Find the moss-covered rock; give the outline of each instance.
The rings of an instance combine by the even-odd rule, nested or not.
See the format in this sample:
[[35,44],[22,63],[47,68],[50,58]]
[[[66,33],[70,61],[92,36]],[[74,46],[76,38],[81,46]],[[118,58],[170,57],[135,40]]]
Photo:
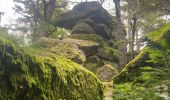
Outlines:
[[85,53],[86,57],[94,55],[96,55],[99,48],[100,48],[100,44],[96,42],[88,40],[75,39],[71,38],[66,38],[62,40],[65,41],[69,43],[76,44],[80,50],[81,50]]
[[97,54],[101,59],[109,61],[118,63],[119,62],[118,59],[118,55],[117,50],[110,47],[106,47],[98,49],[98,54]]
[[69,36],[68,37],[76,39],[87,40],[93,41],[99,43],[103,48],[104,46],[108,46],[110,45],[106,42],[107,41],[100,36],[95,34],[73,34]]
[[34,53],[35,55],[44,56],[56,56],[54,55],[62,56],[66,58],[70,59],[75,62],[81,64],[86,61],[86,56],[83,51],[79,49],[78,45],[72,42],[55,39],[49,38],[42,37],[44,38],[41,38],[35,42],[29,47],[25,49],[25,52],[31,52],[28,54],[32,53],[30,54]]
[[88,57],[85,63],[84,62],[84,67],[89,70],[93,72],[94,73],[96,73],[98,69],[102,66],[103,66],[103,62],[101,62],[101,59],[97,56],[96,55]]
[[[100,36],[95,34],[73,34],[67,37],[69,38],[81,40],[92,41],[99,44],[99,46],[94,48],[95,49],[90,49],[86,51],[87,50],[83,47],[82,49],[80,45],[80,48],[84,51],[85,51],[86,56],[86,60],[84,64],[85,67],[95,73],[96,73],[97,70],[105,64],[111,64],[118,63],[118,57],[117,53],[118,51],[116,49],[112,48],[112,45],[114,44],[110,44],[104,39]],[[91,60],[91,58],[99,59],[97,60],[99,61],[94,60],[96,61]],[[111,62],[109,63],[104,63],[106,62]],[[77,42],[80,43],[82,42]],[[94,62],[91,62],[92,61]]]
[[134,59],[127,64],[119,74],[115,77],[113,81],[114,83],[114,87],[113,96],[114,100],[134,100],[139,99],[146,100],[150,99],[151,100],[166,100],[170,99],[170,94],[168,91],[170,87],[170,70],[169,66],[170,62],[170,57],[169,53],[170,49],[169,47],[170,33],[170,24],[167,24],[161,28],[156,31],[152,32],[147,35],[148,39],[148,46],[143,49]]
[[34,56],[27,55],[25,54],[21,51],[17,49],[8,42],[6,42],[2,39],[0,39],[0,99],[3,100],[57,100],[59,99],[76,100],[80,99],[85,100],[89,99],[92,100],[101,100],[103,97],[103,87],[99,80],[96,78],[94,74],[85,69],[81,66],[73,62],[62,57],[56,56],[52,57]]
[[134,59],[127,64],[123,69],[117,76],[117,77],[114,78],[114,82],[117,83],[128,82],[132,81],[137,77],[141,74],[140,73],[139,68],[145,66],[149,64],[145,61],[149,60],[148,53],[147,54],[148,49],[147,47],[143,49],[140,53],[140,54],[135,57],[135,59]]
[[92,34],[90,33],[96,34],[96,32],[92,27],[87,24],[83,22],[76,24],[73,28],[72,30],[72,34],[77,33],[81,33],[84,34],[82,33],[87,34]]
[[118,53],[117,49],[115,49],[111,46],[114,44],[109,44],[108,41],[107,41],[100,36],[99,35],[91,34],[75,34],[68,36],[71,38],[77,39],[88,40],[93,41],[100,44],[101,47],[98,49],[97,54],[101,59],[110,60],[108,61],[118,62],[118,57],[117,53],[118,55],[117,51]]
[[105,81],[111,81],[116,74],[117,74],[117,69],[116,71],[115,67],[111,66],[113,65],[107,64],[103,66],[97,71],[97,75],[100,80]]

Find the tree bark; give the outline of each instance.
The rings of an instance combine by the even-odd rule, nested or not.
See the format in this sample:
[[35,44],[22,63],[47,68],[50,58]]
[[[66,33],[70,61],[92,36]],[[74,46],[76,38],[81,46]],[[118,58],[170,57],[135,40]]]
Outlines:
[[131,57],[134,58],[135,54],[134,50],[135,52],[134,48],[135,38],[136,30],[137,18],[134,16],[132,19],[132,25],[131,23],[132,31],[132,53]]
[[52,16],[55,10],[56,6],[56,0],[49,0],[51,1],[47,4],[49,5],[46,5],[46,18],[49,23],[52,19]]
[[47,20],[47,15],[46,10],[47,9],[46,5],[47,7],[46,0],[43,0],[44,12],[44,20]]
[[119,53],[118,51],[119,59],[119,67],[123,67],[127,62],[127,59],[126,54],[127,50],[126,37],[125,39],[126,35],[126,32],[123,26],[123,23],[121,21],[121,17],[120,4],[120,0],[114,0],[116,13],[116,28],[114,33],[118,42],[120,43],[118,47]]

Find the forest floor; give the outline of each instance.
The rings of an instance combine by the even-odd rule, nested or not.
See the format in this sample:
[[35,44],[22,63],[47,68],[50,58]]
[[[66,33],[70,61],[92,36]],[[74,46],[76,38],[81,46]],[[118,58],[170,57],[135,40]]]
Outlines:
[[104,93],[104,100],[113,100],[113,82],[111,81],[109,82],[103,82],[104,86],[105,86]]

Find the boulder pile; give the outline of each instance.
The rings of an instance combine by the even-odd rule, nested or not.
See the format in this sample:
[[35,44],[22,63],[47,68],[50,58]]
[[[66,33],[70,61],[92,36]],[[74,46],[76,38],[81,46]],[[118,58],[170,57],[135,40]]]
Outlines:
[[99,2],[94,1],[92,2],[83,2],[76,5],[74,7],[72,10],[67,12],[63,14],[57,18],[56,25],[67,29],[72,30],[72,34],[95,34],[99,35],[108,40],[109,39],[111,39],[111,35],[112,21],[112,16],[101,6]]
[[[83,2],[76,5],[74,7],[72,10],[65,13],[59,16],[58,17],[56,23],[57,26],[60,27],[70,30],[71,30],[71,35],[68,36],[61,40],[46,38],[40,39],[40,43],[47,44],[48,51],[52,52],[56,55],[64,56],[66,58],[70,59],[75,62],[82,65],[86,68],[90,70],[95,73],[103,66],[106,64],[109,64],[116,67],[118,62],[117,51],[118,50],[113,48],[113,39],[111,39],[111,33],[113,29],[112,27],[114,26],[112,21],[114,21],[112,16],[99,4],[99,2],[94,1],[92,2]],[[51,42],[50,44],[54,44],[53,46],[49,46],[49,41]],[[108,41],[112,41],[112,42],[108,42]]]

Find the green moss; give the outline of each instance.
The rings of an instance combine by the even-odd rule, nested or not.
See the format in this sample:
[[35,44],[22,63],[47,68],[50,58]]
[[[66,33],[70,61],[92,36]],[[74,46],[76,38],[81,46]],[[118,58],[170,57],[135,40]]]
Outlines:
[[103,97],[103,86],[99,80],[98,80],[94,74],[85,69],[81,66],[69,60],[62,57],[57,56],[53,57],[48,57],[30,56],[25,54],[9,44],[0,39],[0,99],[3,100],[32,100],[30,99],[37,100],[53,100],[60,99],[75,100],[79,99],[88,100],[86,99],[95,100],[101,100]]
[[86,56],[84,54],[78,47],[76,44],[65,41],[57,40],[59,39],[45,38],[40,38],[40,39],[34,42],[31,46],[27,47],[24,48],[24,52],[30,55],[44,56],[48,57],[49,56],[62,56],[62,57],[70,59],[75,62],[81,64],[86,60]]
[[140,54],[135,57],[135,59],[134,59],[128,63],[125,67],[126,68],[123,68],[121,72],[114,78],[114,82],[116,83],[129,82],[133,81],[134,79],[140,75],[140,70],[139,72],[140,67],[147,66],[148,64],[146,61],[149,59],[148,54],[148,49],[147,47],[143,49],[140,53]]
[[[104,53],[106,57],[107,58],[111,58],[107,60],[117,63],[119,62],[118,57],[118,53],[117,49],[115,49],[111,47],[106,47],[102,50],[104,50]],[[111,57],[109,57],[109,56],[110,56]]]
[[147,36],[149,40],[159,43],[163,40],[161,39],[168,39],[168,37],[165,37],[168,35],[169,37],[168,33],[169,34],[168,30],[170,30],[170,23],[167,24],[159,29],[155,31],[148,33]]
[[156,31],[152,32],[147,35],[148,39],[148,46],[144,48],[145,49],[141,51],[137,57],[128,63],[125,67],[119,74],[119,75],[114,78],[114,93],[113,91],[114,96],[114,100],[134,100],[138,99],[147,100],[166,100],[170,99],[169,92],[168,93],[170,86],[170,78],[169,55],[169,46],[170,40],[169,42],[170,36],[170,24],[167,24],[161,28]]
[[105,41],[101,36],[94,34],[73,34],[68,37],[70,37],[76,39],[88,40],[93,41],[98,43],[102,46],[108,46],[108,43],[106,42]]

